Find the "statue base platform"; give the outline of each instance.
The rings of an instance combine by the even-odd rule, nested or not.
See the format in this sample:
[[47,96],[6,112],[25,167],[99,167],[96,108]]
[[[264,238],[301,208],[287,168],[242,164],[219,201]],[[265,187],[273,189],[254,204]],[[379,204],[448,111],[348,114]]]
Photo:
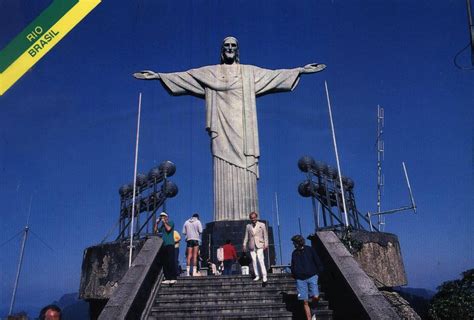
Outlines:
[[[247,220],[238,220],[236,221],[218,221],[207,223],[203,231],[202,238],[201,256],[203,260],[204,265],[209,257],[211,261],[217,264],[217,249],[225,244],[226,240],[230,240],[236,249],[239,258],[243,250],[242,246],[245,234],[246,225],[251,222]],[[269,240],[269,250],[266,250],[265,255],[265,263],[267,268],[275,264],[276,260],[275,255],[275,247],[274,243],[273,230],[267,221],[263,220],[259,220],[267,225]]]

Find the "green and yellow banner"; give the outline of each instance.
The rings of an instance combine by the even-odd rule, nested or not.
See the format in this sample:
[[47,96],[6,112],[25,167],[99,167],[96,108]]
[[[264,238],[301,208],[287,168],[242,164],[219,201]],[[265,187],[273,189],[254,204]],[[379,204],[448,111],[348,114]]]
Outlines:
[[0,96],[4,93],[67,34],[71,30],[89,13],[100,3],[100,0],[54,0],[42,13],[8,44],[4,49],[0,51]]

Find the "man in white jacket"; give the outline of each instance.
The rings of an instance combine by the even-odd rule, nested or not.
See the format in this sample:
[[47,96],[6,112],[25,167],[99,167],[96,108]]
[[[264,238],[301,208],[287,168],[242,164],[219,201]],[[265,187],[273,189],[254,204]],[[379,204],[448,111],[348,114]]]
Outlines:
[[260,280],[260,275],[257,264],[259,265],[261,270],[262,280],[265,284],[267,281],[267,273],[264,261],[264,252],[268,247],[268,234],[266,226],[264,223],[257,221],[258,216],[256,212],[253,212],[249,214],[250,221],[251,219],[251,224],[247,224],[245,234],[243,245],[243,250],[246,251],[248,246],[252,260],[254,272],[256,277],[253,279],[256,281]]
[[199,216],[196,212],[192,217],[185,222],[182,233],[185,235],[186,239],[187,252],[187,256],[186,275],[190,277],[190,273],[191,259],[193,263],[192,275],[197,275],[197,262],[200,240],[201,242],[202,225],[199,219]]

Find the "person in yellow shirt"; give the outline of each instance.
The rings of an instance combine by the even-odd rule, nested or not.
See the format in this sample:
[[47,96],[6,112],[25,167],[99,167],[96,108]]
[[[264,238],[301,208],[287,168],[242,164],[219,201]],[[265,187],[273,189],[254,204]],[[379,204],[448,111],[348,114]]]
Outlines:
[[173,237],[174,237],[175,247],[176,266],[176,273],[178,277],[180,274],[179,255],[179,249],[181,237],[178,231],[174,230]]

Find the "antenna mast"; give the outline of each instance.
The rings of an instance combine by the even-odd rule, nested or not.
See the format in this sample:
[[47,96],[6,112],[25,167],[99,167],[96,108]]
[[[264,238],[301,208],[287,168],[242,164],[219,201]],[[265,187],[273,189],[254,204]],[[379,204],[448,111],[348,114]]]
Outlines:
[[29,230],[29,222],[31,211],[32,200],[32,196],[31,195],[29,209],[26,226],[24,228],[24,233],[21,247],[20,254],[15,281],[9,311],[8,315],[12,315],[13,310],[15,301],[18,284],[24,256],[24,250],[25,248]]
[[384,183],[384,176],[382,170],[382,165],[384,158],[384,142],[383,138],[384,122],[384,109],[378,104],[377,115],[377,138],[376,142],[377,148],[377,203],[378,223],[378,228],[380,231],[384,230],[385,221],[385,217],[382,215],[380,215],[381,211],[381,201]]

